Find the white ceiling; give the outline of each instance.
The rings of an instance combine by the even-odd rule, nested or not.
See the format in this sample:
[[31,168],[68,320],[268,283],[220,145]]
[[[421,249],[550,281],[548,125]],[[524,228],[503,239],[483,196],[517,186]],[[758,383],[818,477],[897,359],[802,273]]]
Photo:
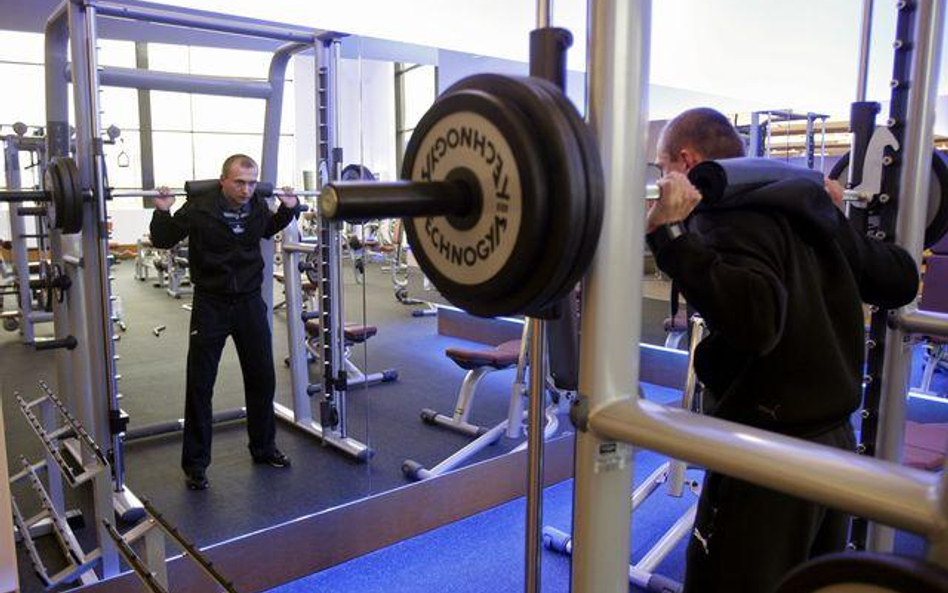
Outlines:
[[[652,25],[651,83],[783,108],[820,111],[845,116],[855,93],[862,0],[654,0]],[[272,0],[168,0],[163,3],[266,20],[275,20],[306,26],[516,60],[527,59],[527,33],[535,24],[534,0]],[[876,2],[870,72],[870,99],[887,100],[895,16],[894,1]],[[55,0],[0,0],[0,28],[40,29]],[[571,69],[582,70],[585,57],[585,0],[554,0],[554,24],[572,29],[576,39],[570,62]],[[943,43],[939,94],[948,94],[948,43]],[[149,35],[154,31],[135,31],[134,35]]]
[[[862,0],[657,0],[653,3],[651,69],[651,83],[785,107],[846,114],[855,93]],[[524,61],[528,52],[527,33],[535,24],[534,0],[324,0],[268,0],[168,0],[174,4],[209,10],[228,11],[257,18],[271,18],[278,14],[292,22],[473,53]],[[870,99],[887,99],[894,37],[895,2],[876,2],[871,60]],[[554,24],[571,29],[577,39],[571,57],[571,69],[583,70],[586,20],[585,0],[554,0]],[[942,76],[939,94],[948,94],[948,76]],[[942,71],[948,70],[947,46],[942,51]]]

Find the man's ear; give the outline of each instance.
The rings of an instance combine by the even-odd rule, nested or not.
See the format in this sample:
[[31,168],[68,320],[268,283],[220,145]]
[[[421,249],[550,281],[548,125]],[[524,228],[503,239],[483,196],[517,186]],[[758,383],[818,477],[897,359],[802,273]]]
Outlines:
[[689,170],[699,163],[704,159],[695,150],[688,147],[684,147],[679,150],[678,159],[684,163],[686,167],[686,171]]

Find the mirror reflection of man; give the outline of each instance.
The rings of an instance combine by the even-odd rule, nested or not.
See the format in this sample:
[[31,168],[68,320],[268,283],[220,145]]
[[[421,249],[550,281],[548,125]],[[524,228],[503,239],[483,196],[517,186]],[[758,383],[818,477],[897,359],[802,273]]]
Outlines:
[[190,324],[182,463],[188,488],[201,491],[209,486],[206,471],[210,464],[213,419],[212,396],[222,351],[227,337],[232,336],[237,351],[244,383],[250,455],[255,462],[281,468],[290,467],[290,459],[276,447],[273,403],[275,380],[268,306],[261,293],[264,265],[260,249],[260,239],[269,239],[292,221],[298,200],[290,188],[285,188],[278,211],[272,213],[265,200],[255,194],[259,167],[253,159],[243,154],[235,154],[223,161],[219,189],[190,197],[185,204],[172,215],[169,211],[175,200],[166,187],[160,189],[161,196],[153,199],[156,207],[150,226],[151,242],[158,248],[170,248],[187,237],[190,275],[194,293]]

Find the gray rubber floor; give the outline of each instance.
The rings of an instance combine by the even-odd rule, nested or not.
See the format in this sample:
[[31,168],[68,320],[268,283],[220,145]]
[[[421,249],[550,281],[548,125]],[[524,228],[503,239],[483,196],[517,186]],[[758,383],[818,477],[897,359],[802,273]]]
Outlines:
[[[368,464],[356,462],[299,431],[278,424],[278,445],[294,460],[291,470],[279,470],[252,464],[247,451],[244,425],[241,421],[216,427],[209,490],[195,493],[185,488],[179,467],[180,435],[171,435],[130,443],[126,451],[127,485],[139,496],[148,498],[170,521],[199,546],[218,542],[406,483],[399,467],[407,457],[432,465],[467,443],[468,438],[424,425],[418,418],[419,409],[428,407],[451,412],[464,372],[442,354],[447,346],[475,344],[437,335],[434,317],[417,318],[394,298],[389,277],[370,263],[366,284],[355,284],[351,266],[345,267],[347,320],[377,325],[380,334],[353,352],[353,361],[369,371],[397,368],[399,381],[349,393],[349,433],[369,444],[376,454]],[[115,267],[115,292],[121,296],[128,329],[117,344],[123,408],[130,416],[132,426],[172,419],[183,414],[188,312],[181,308],[189,299],[176,300],[150,284],[134,280],[132,261]],[[43,378],[55,389],[55,352],[35,352],[20,343],[14,333],[0,335],[0,380],[10,472],[19,468],[20,455],[37,462],[42,456],[39,440],[31,432],[11,394],[19,392],[29,399],[37,394],[36,382]],[[491,426],[505,418],[512,370],[489,375],[478,393],[471,420]],[[228,343],[220,368],[215,395],[215,410],[243,405],[242,383],[233,345]],[[287,352],[284,316],[278,311],[274,321],[274,345],[277,362],[277,400],[289,404],[289,374],[281,363]],[[660,343],[663,339],[661,324],[668,303],[645,299],[643,306],[647,342]],[[29,563],[26,553],[20,550],[21,591],[28,592],[43,590]],[[19,485],[13,492],[27,514],[37,509],[36,497]],[[69,505],[92,516],[87,492],[68,492]],[[518,443],[502,443],[485,451],[478,460],[510,449]],[[88,550],[94,543],[90,528],[77,533]],[[167,328],[156,338],[151,329],[163,325]],[[415,296],[427,296],[414,284]]]

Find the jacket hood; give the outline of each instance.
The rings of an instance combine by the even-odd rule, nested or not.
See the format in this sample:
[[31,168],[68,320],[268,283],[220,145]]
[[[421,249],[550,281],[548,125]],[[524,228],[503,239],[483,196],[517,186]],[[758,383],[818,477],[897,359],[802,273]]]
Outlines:
[[770,159],[743,157],[701,162],[688,172],[689,179],[702,194],[703,198],[696,211],[701,212],[729,209],[778,210],[799,224],[821,236],[831,236],[837,231],[840,219],[838,211],[823,186],[823,175],[819,172]]

